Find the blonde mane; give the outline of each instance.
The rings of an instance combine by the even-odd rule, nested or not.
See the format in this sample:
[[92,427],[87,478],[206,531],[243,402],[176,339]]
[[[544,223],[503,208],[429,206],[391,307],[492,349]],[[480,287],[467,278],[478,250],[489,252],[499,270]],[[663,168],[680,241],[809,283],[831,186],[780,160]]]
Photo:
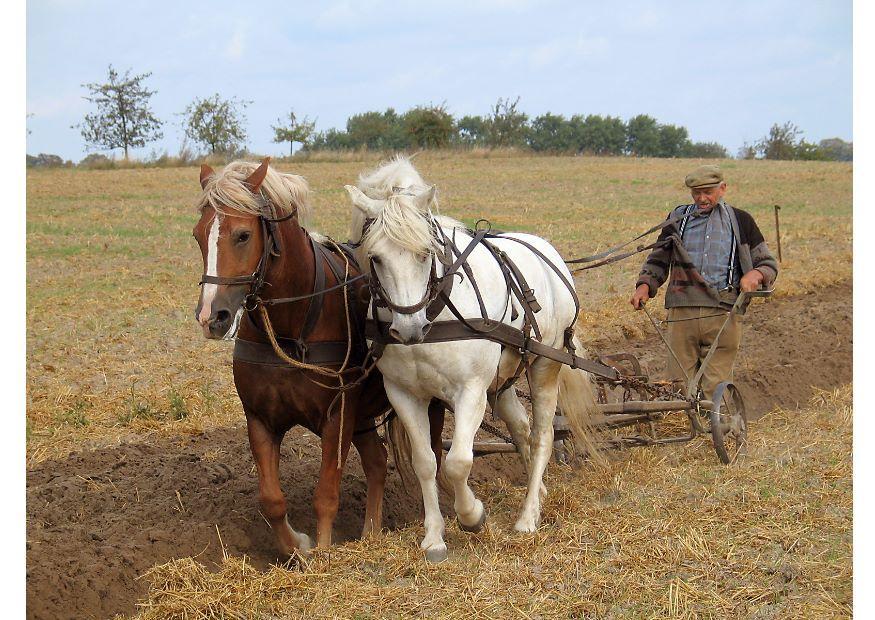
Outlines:
[[[198,209],[202,210],[209,205],[219,213],[226,214],[230,210],[257,215],[264,215],[262,206],[255,196],[250,192],[244,182],[256,169],[260,164],[238,160],[228,164],[219,172],[210,177],[199,199]],[[259,192],[277,208],[277,216],[287,215],[297,208],[299,222],[302,226],[308,224],[311,213],[309,198],[310,191],[307,181],[299,175],[278,172],[269,167]]]
[[462,224],[454,219],[434,214],[438,207],[436,196],[425,208],[418,206],[415,196],[429,190],[430,186],[424,181],[407,156],[398,155],[373,170],[359,176],[357,187],[369,198],[385,202],[383,207],[368,228],[366,235],[362,238],[362,230],[366,216],[358,209],[354,209],[350,233],[350,242],[361,243],[361,251],[366,255],[379,239],[386,238],[417,255],[424,255],[440,248],[432,230],[431,221],[436,220],[440,226],[464,228]]

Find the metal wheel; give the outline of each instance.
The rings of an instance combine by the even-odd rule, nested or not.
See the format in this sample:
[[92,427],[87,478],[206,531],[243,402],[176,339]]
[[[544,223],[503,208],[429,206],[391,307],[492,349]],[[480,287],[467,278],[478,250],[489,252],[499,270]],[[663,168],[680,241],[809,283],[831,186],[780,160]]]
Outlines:
[[747,420],[745,406],[740,392],[736,386],[729,382],[722,382],[716,388],[712,398],[713,406],[710,414],[711,432],[714,447],[721,462],[725,464],[730,464],[736,460],[740,454],[744,453],[747,434]]

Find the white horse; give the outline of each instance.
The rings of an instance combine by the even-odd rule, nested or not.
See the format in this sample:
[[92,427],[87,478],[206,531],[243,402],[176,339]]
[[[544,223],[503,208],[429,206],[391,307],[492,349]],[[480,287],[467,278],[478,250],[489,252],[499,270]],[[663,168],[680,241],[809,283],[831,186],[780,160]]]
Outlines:
[[[378,363],[389,399],[409,435],[413,467],[421,486],[425,511],[425,534],[421,546],[430,562],[447,559],[443,520],[438,503],[437,464],[430,443],[427,409],[432,397],[447,403],[455,413],[453,440],[444,465],[445,475],[454,488],[454,506],[460,526],[467,531],[478,531],[486,521],[486,511],[467,483],[473,462],[473,440],[485,413],[488,396],[515,374],[522,358],[518,350],[483,339],[422,343],[431,326],[424,307],[407,314],[381,307],[376,314],[381,321],[391,322],[389,333],[399,343],[387,345]],[[473,237],[460,222],[431,213],[436,190],[426,184],[407,158],[398,157],[359,178],[358,187],[346,186],[354,205],[351,240],[360,243],[360,264],[373,268],[385,294],[395,306],[409,306],[408,311],[421,303],[431,286],[431,275],[447,268],[437,262],[437,252],[445,252],[436,233],[436,225],[463,251]],[[521,532],[534,532],[539,525],[542,496],[546,493],[542,480],[553,446],[553,420],[561,385],[563,413],[580,429],[596,407],[589,375],[544,357],[533,357],[529,371],[533,416],[533,428],[513,388],[499,392],[494,410],[507,425],[528,469],[528,491],[514,529]],[[532,245],[558,267],[569,283],[573,281],[558,252],[546,241],[530,234],[511,233],[489,240],[515,262],[543,309],[536,314],[544,345],[563,348],[566,329],[575,323],[577,308],[569,290],[542,258],[511,238],[520,239]],[[487,317],[521,328],[525,314],[513,296],[509,304],[505,278],[493,255],[480,243],[467,258],[488,313]],[[481,309],[469,278],[459,269],[449,298],[465,318],[481,318]],[[454,320],[452,313],[445,307],[435,320]]]

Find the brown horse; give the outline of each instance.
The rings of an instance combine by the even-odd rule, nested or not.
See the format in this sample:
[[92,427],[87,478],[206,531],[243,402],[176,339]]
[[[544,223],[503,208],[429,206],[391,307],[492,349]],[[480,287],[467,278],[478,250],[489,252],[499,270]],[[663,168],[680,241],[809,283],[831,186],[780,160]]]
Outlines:
[[[388,453],[375,429],[374,419],[390,409],[378,370],[367,373],[363,367],[367,348],[361,328],[367,305],[359,268],[335,245],[301,227],[309,214],[307,182],[300,176],[274,172],[267,159],[260,165],[240,161],[229,164],[218,175],[207,165],[201,167],[200,219],[193,231],[203,255],[204,273],[196,316],[208,339],[235,339],[233,377],[246,416],[250,445],[258,470],[261,509],[276,534],[281,552],[306,551],[311,545],[308,535],[294,530],[288,521],[286,502],[279,481],[280,444],[286,431],[299,424],[321,437],[322,463],[313,501],[317,519],[317,544],[321,547],[331,545],[332,527],[338,508],[340,478],[350,443],[359,451],[367,481],[367,500],[363,536],[380,530]],[[354,385],[341,396],[336,387]]]

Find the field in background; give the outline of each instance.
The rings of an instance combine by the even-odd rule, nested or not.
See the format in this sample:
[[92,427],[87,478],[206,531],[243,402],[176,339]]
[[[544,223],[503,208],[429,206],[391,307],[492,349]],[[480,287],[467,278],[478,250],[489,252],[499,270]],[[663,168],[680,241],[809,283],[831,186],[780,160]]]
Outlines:
[[758,422],[747,457],[730,468],[718,464],[706,439],[683,450],[635,450],[604,468],[551,468],[545,481],[549,489],[539,532],[527,536],[511,532],[524,490],[498,480],[479,486],[478,493],[491,511],[487,528],[479,535],[466,534],[448,519],[449,561],[438,566],[425,563],[417,546],[422,527],[418,525],[385,533],[376,541],[355,542],[316,553],[298,569],[272,567],[262,573],[241,557],[231,557],[214,573],[194,558],[182,558],[154,568],[145,577],[152,586],[137,618],[144,620],[164,618],[430,618],[757,618],[851,618],[852,422],[850,386],[816,395],[804,410],[774,411]]
[[[79,446],[105,442],[132,435],[197,432],[207,426],[241,421],[242,415],[231,383],[230,344],[204,340],[193,318],[202,264],[191,230],[197,218],[193,207],[199,191],[197,168],[174,169],[78,170],[29,170],[27,176],[27,394],[28,461],[33,463],[62,455]],[[422,153],[415,162],[426,179],[438,185],[441,211],[469,223],[487,217],[495,228],[530,231],[550,239],[567,258],[592,253],[626,239],[661,220],[672,207],[688,200],[681,180],[697,161],[623,158],[527,157],[488,158]],[[780,203],[784,258],[779,294],[799,292],[851,277],[852,199],[852,165],[837,162],[721,161],[729,184],[728,202],[752,212],[772,246],[775,237],[772,205]],[[638,257],[588,273],[577,281],[583,307],[580,327],[586,340],[642,334],[645,320],[626,305],[640,264]],[[353,182],[360,171],[379,162],[306,162],[279,165],[279,169],[304,175],[312,185],[315,210],[313,228],[341,240],[346,239],[349,202],[342,185]]]

